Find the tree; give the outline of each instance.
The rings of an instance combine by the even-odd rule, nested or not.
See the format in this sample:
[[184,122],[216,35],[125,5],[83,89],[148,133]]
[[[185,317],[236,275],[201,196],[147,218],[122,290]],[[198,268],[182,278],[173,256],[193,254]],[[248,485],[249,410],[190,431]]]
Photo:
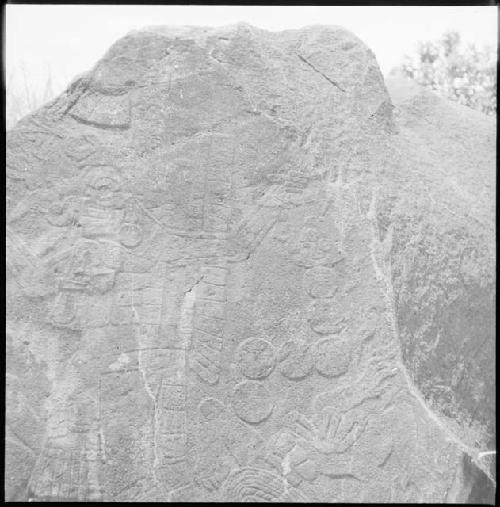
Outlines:
[[458,32],[447,32],[438,41],[419,42],[417,53],[413,58],[407,56],[402,65],[402,72],[422,85],[430,88],[450,99],[487,114],[492,115],[496,113],[496,98],[497,70],[496,51],[490,47],[486,47],[480,50],[473,44],[463,45]]
[[[22,118],[28,114],[41,107],[54,98],[55,94],[51,70],[47,65],[46,74],[46,79],[44,87],[34,86],[28,76],[24,62],[22,62],[17,68],[10,71],[6,84],[6,129],[9,130]],[[20,78],[19,68],[22,72]]]

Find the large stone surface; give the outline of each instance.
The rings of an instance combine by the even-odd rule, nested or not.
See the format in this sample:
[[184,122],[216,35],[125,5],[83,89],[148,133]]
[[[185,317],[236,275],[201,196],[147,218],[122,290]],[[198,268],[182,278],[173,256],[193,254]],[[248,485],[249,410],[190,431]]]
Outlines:
[[242,24],[220,29],[154,27],[131,33],[113,45],[92,71],[76,79],[64,94],[20,123],[7,136],[7,361],[6,498],[12,500],[391,502],[493,502],[495,489],[494,458],[495,441],[494,302],[495,292],[495,125],[493,119],[444,101],[396,76],[388,79],[389,94],[373,53],[352,34],[334,26],[270,33]]

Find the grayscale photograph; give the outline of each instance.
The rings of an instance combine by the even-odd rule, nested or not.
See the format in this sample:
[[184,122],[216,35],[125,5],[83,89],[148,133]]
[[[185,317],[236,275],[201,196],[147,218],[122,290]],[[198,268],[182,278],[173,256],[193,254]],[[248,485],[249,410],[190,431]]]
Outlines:
[[10,502],[120,502],[421,503],[496,504],[496,123],[498,10],[487,3],[481,6],[365,6],[49,5],[7,4],[4,13],[4,81],[6,96],[6,355],[4,496]]

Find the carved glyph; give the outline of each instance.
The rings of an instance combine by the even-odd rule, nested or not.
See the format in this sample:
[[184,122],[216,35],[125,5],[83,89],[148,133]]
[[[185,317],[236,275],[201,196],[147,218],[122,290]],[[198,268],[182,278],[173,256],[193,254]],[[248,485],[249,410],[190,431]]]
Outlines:
[[267,388],[262,384],[255,381],[245,381],[235,387],[232,396],[232,405],[235,412],[242,420],[248,423],[253,424],[259,423],[265,420],[271,414],[274,405],[272,397]]
[[238,352],[238,363],[243,375],[250,379],[263,379],[270,375],[274,368],[275,364],[275,354],[273,346],[264,339],[249,338],[240,344]]

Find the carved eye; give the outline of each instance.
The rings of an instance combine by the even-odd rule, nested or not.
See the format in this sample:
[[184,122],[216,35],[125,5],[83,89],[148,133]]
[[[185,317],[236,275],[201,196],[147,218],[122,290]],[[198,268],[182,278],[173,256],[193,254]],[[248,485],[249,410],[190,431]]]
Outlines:
[[106,190],[115,190],[117,186],[116,182],[113,179],[105,177],[99,179],[95,182],[94,187],[95,189],[103,191]]

